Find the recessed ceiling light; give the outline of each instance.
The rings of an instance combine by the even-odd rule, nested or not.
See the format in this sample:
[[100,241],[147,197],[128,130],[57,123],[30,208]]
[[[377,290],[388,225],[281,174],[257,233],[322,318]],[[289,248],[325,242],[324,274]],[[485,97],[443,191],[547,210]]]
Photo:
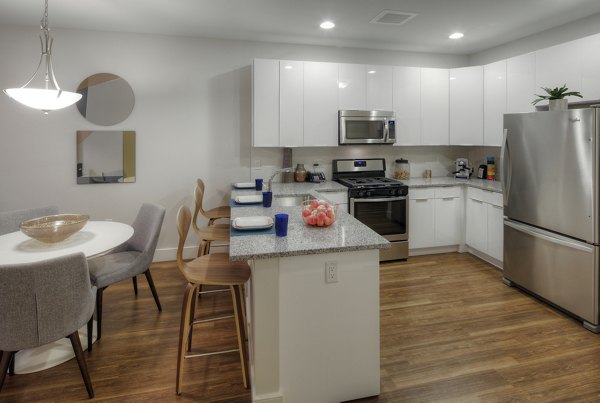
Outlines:
[[449,39],[459,39],[465,36],[464,35],[464,34],[460,32],[456,32],[449,35]]
[[325,21],[321,23],[320,26],[323,29],[327,29],[325,30],[331,29],[335,27],[335,24],[331,21]]
[[377,72],[375,70],[371,70],[366,73],[370,74],[374,74]]

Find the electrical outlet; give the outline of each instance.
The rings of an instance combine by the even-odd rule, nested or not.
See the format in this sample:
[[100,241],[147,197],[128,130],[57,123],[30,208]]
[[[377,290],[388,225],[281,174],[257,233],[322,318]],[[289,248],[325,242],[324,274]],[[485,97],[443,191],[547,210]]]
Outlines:
[[256,170],[260,170],[261,168],[261,160],[258,159],[254,161],[254,169]]
[[337,263],[336,261],[328,261],[330,262],[325,262],[325,282],[328,283],[336,283],[338,282],[338,278]]

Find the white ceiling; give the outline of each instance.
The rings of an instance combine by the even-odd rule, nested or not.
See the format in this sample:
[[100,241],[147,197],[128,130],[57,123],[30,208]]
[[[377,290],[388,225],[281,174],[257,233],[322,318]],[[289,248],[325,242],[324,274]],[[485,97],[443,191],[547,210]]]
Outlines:
[[[468,55],[559,26],[600,12],[600,1],[596,0],[49,0],[49,24],[51,28],[65,28],[109,31],[209,37],[303,44],[311,44]],[[0,25],[21,25],[35,27],[39,24],[43,8],[43,0],[0,0]],[[372,24],[368,22],[385,9],[419,14],[402,26]],[[325,18],[336,22],[336,27],[329,31],[320,30],[319,25]],[[466,37],[458,41],[448,40],[448,35],[455,31],[463,31]]]

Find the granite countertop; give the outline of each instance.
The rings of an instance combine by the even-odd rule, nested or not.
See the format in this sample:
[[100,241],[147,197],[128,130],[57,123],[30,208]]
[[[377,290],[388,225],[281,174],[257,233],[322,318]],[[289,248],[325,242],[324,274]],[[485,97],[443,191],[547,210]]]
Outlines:
[[502,187],[501,182],[483,179],[457,179],[453,177],[435,177],[426,179],[416,178],[402,181],[411,188],[438,187],[456,186],[463,185],[499,193],[502,193]]
[[[278,213],[285,213],[289,214],[288,229],[288,235],[284,237],[278,237],[274,234],[240,235],[231,236],[229,252],[231,261],[241,261],[253,259],[257,259],[350,251],[389,248],[389,242],[356,219],[352,216],[338,209],[336,220],[330,227],[314,227],[306,225],[301,218],[301,206],[286,207],[274,205],[270,208],[264,208],[260,205],[248,206],[231,208],[231,218],[250,216],[272,216]],[[309,194],[319,198],[326,198],[326,192],[334,192],[347,191],[346,187],[335,182],[324,182],[322,183],[273,183],[273,193],[277,196],[289,196]],[[232,191],[232,198],[238,195],[259,194],[254,190],[236,190]]]

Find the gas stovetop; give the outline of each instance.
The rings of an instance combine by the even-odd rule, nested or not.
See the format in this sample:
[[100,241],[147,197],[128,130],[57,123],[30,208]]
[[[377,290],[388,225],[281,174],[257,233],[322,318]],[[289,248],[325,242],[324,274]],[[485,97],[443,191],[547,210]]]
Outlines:
[[350,178],[342,178],[338,179],[339,183],[352,188],[380,188],[384,187],[388,188],[399,187],[403,185],[403,183],[397,180],[383,177],[352,177]]
[[408,186],[397,180],[385,177],[385,159],[381,158],[373,158],[369,159],[355,159],[333,160],[333,179],[349,188],[349,198],[364,198],[406,196],[408,193]]

